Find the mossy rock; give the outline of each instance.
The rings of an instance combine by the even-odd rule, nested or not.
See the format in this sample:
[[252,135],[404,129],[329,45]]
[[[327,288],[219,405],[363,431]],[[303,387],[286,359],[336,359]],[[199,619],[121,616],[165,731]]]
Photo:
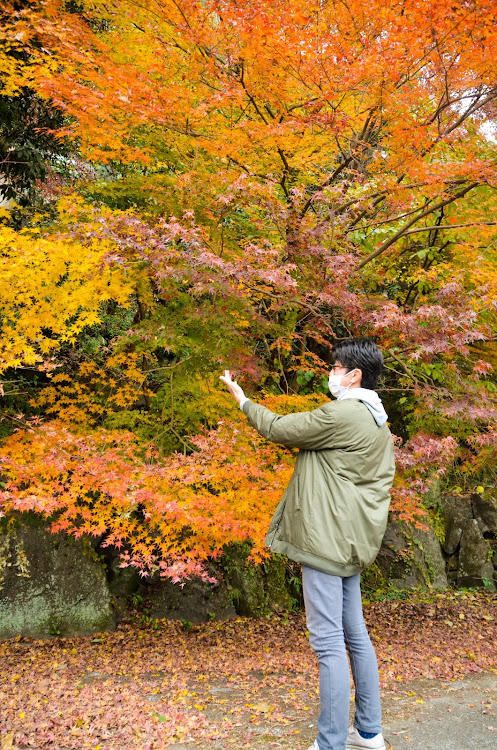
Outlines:
[[463,530],[459,554],[459,565],[457,575],[457,585],[467,587],[484,587],[490,590],[495,590],[494,569],[491,559],[491,545],[484,537],[478,523],[477,519],[470,519]]
[[453,555],[459,547],[463,531],[469,520],[473,517],[471,501],[469,497],[451,496],[446,496],[442,498],[442,507],[444,519],[445,531],[444,551],[449,555]]
[[376,563],[384,578],[398,589],[415,588],[422,586],[444,589],[448,586],[445,561],[443,557],[440,543],[431,527],[425,530],[417,528],[410,524],[391,520],[388,525],[384,537],[381,548],[376,559]]
[[25,525],[21,523],[0,532],[0,638],[9,638],[17,636],[48,637],[56,635],[87,635],[114,628],[115,622],[108,585],[102,565],[89,544],[60,533],[54,534],[36,524],[29,523]]
[[222,570],[236,610],[240,616],[257,617],[277,611],[286,611],[292,609],[293,601],[287,587],[286,574],[286,563],[284,557],[274,555],[264,563],[256,566],[248,560],[251,547],[247,544],[236,544],[226,548],[219,564]]
[[146,603],[149,616],[153,619],[175,619],[193,623],[206,622],[212,620],[225,620],[235,618],[237,614],[230,597],[228,589],[222,581],[215,584],[197,578],[186,582],[182,585],[165,579],[161,579],[151,585],[142,584],[138,591]]
[[474,517],[477,521],[480,529],[485,538],[490,539],[497,539],[497,500],[496,489],[492,491],[488,490],[481,494],[476,493],[472,495],[471,500]]

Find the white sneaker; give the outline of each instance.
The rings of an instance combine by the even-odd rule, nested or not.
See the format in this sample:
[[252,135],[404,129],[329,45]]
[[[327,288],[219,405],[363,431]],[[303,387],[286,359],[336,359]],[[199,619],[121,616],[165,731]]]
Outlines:
[[310,750],[319,750],[319,747],[316,739],[313,744],[307,749]]
[[367,749],[372,750],[386,750],[383,737],[381,733],[370,739],[362,738],[355,727],[349,727],[348,736],[346,742],[346,746],[347,750],[363,750]]

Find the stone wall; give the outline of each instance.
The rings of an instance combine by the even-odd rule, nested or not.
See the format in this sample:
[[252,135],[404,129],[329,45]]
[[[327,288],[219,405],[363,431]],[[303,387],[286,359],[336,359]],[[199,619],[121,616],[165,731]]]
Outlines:
[[496,590],[497,578],[497,497],[488,491],[483,494],[474,494],[470,496],[442,496],[439,500],[441,516],[437,525],[438,538],[432,525],[425,531],[408,524],[390,521],[376,562],[385,580],[399,589],[426,586],[443,589],[449,585],[461,588],[485,588],[491,591]]
[[485,587],[490,590],[494,590],[497,579],[497,497],[487,492],[483,495],[475,494],[469,497],[453,497],[447,496],[441,499],[445,524],[445,537],[443,548],[446,557],[449,581],[459,587]]
[[[248,563],[249,545],[237,545],[230,548],[212,571],[219,580],[218,584],[205,584],[195,579],[182,586],[155,577],[143,580],[133,568],[120,568],[117,550],[100,547],[101,538],[76,540],[61,533],[52,534],[40,525],[40,518],[24,514],[16,526],[0,531],[0,638],[9,638],[17,635],[39,637],[82,635],[114,628],[116,623],[141,611],[143,617],[177,619],[190,623],[241,616],[258,616],[302,605],[298,566],[277,555],[263,565],[255,567]],[[445,588],[449,585],[460,587],[482,587],[495,591],[497,578],[497,500],[494,494],[486,493],[469,497],[445,496],[440,501],[441,516],[435,528],[421,529],[395,521],[390,521],[374,568],[383,582],[400,589],[420,587]]]
[[0,639],[18,636],[43,637],[83,635],[114,628],[117,622],[137,616],[143,620],[167,618],[183,620],[187,623],[234,618],[239,615],[256,617],[278,610],[290,609],[295,602],[296,573],[292,570],[293,583],[287,585],[286,574],[289,564],[281,557],[275,557],[265,565],[255,567],[248,562],[249,545],[238,545],[227,551],[220,563],[211,570],[219,582],[211,585],[196,579],[179,586],[157,576],[142,579],[136,569],[119,567],[119,552],[110,548],[100,548],[100,539],[75,539],[62,533],[52,534],[40,524],[40,518],[33,514],[26,514],[16,520],[16,524],[0,532]]
[[445,560],[440,543],[432,527],[420,529],[410,524],[401,523],[396,521],[389,521],[381,548],[376,559],[376,564],[379,568],[384,580],[396,588],[401,589],[405,588],[428,587],[443,589],[447,587],[448,583]]

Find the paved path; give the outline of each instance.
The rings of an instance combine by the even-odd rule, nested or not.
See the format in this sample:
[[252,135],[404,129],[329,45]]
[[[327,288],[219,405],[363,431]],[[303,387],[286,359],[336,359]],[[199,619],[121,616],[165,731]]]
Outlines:
[[[438,680],[417,680],[399,686],[399,694],[389,691],[382,697],[384,736],[395,750],[497,750],[497,674],[486,672],[455,682],[442,682]],[[316,720],[319,708],[317,698],[313,710],[306,718],[295,719],[288,728],[261,721],[255,726],[246,724],[230,733],[227,738],[206,743],[182,744],[173,744],[169,750],[228,750],[249,747],[253,750],[307,750],[316,737]]]
[[497,750],[497,674],[486,673],[468,677],[461,681],[445,683],[430,681],[413,682],[410,696],[403,695],[397,699],[391,692],[384,699],[384,735],[393,745],[394,750]]

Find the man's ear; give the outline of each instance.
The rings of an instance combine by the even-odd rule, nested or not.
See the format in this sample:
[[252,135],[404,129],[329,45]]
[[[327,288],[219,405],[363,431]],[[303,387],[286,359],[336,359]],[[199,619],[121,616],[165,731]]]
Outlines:
[[361,368],[355,368],[353,383],[361,385],[363,373]]

